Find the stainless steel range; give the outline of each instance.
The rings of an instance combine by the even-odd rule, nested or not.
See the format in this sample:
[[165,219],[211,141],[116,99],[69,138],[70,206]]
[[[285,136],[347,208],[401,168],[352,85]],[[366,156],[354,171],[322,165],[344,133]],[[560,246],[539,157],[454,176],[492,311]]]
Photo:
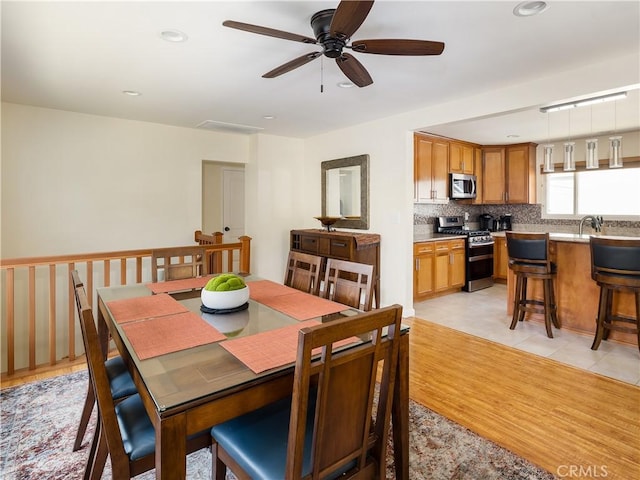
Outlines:
[[464,228],[463,216],[442,216],[436,218],[436,232],[441,233],[457,235],[462,235],[466,236],[465,249],[466,254],[465,283],[463,290],[470,292],[493,286],[493,259],[494,241],[488,230],[471,230]]

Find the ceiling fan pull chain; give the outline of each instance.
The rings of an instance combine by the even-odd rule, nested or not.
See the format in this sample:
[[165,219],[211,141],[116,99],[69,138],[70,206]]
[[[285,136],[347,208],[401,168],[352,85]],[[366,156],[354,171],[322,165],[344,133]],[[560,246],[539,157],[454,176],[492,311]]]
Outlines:
[[321,56],[321,63],[320,61],[321,69],[321,79],[320,92],[323,93],[323,71],[324,59],[323,61],[324,56]]

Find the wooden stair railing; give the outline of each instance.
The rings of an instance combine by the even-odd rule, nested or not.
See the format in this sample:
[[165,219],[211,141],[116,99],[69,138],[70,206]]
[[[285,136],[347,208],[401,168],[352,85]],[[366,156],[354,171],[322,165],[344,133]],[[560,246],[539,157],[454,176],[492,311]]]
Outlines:
[[[0,348],[3,379],[26,373],[33,374],[59,364],[63,361],[73,363],[78,355],[76,351],[76,342],[81,348],[82,340],[76,328],[74,294],[70,278],[70,271],[78,270],[84,282],[90,304],[94,305],[95,289],[103,286],[124,285],[151,281],[151,249],[133,250],[38,257],[0,259],[2,295],[0,299],[1,315],[0,329],[2,333]],[[250,272],[250,237],[244,236],[234,243],[222,243],[222,234],[205,235],[198,231],[194,233],[198,243],[205,246],[212,265],[211,274],[229,271]]]

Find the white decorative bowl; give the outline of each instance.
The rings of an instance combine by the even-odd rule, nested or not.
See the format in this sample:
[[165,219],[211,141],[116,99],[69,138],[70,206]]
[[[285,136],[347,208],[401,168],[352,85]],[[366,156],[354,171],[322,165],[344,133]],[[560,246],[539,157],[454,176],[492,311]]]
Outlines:
[[224,291],[210,291],[203,288],[201,291],[201,299],[204,306],[213,309],[220,310],[236,308],[242,305],[248,301],[250,296],[249,287],[245,286],[244,288],[236,290]]

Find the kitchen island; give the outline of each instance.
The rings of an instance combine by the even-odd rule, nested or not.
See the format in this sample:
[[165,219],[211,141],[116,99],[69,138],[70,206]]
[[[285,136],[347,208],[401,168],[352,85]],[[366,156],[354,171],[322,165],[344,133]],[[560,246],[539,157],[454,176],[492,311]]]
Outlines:
[[[550,233],[550,253],[552,260],[557,266],[557,277],[555,281],[556,300],[561,328],[593,336],[595,334],[600,288],[591,277],[591,258],[589,240],[590,235],[581,235],[566,233]],[[617,314],[625,316],[635,316],[635,303],[633,294],[625,292],[616,292],[614,296],[614,310]],[[513,303],[515,291],[515,275],[508,269],[507,278],[507,311],[510,316],[513,312]],[[611,331],[608,339],[628,344],[637,345],[637,335],[615,331]],[[543,299],[541,282],[531,281],[529,285],[534,298]],[[539,322],[543,329],[544,319],[541,314],[529,314],[524,319]],[[502,232],[496,236],[505,234]]]

